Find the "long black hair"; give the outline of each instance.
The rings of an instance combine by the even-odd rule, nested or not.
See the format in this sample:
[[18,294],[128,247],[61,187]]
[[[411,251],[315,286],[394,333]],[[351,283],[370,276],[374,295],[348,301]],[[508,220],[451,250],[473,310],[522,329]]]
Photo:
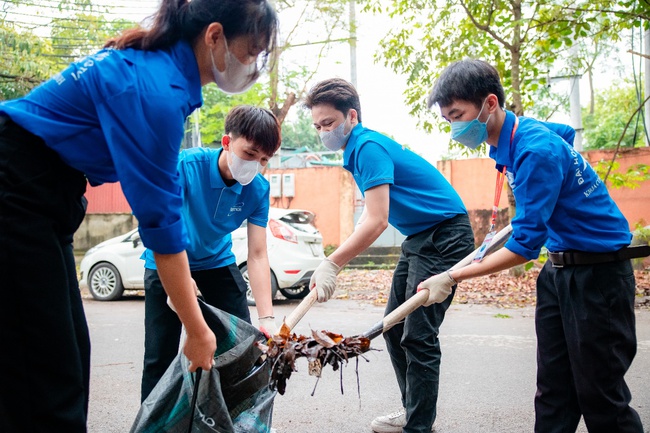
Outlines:
[[153,50],[166,49],[173,45],[180,40],[194,41],[208,25],[214,22],[221,23],[225,36],[229,39],[244,35],[252,35],[256,41],[264,41],[265,58],[275,48],[278,24],[276,12],[267,0],[163,0],[157,12],[152,17],[154,22],[150,28],[137,27],[126,31],[121,35],[108,41],[104,46],[119,49],[132,48],[144,50]]

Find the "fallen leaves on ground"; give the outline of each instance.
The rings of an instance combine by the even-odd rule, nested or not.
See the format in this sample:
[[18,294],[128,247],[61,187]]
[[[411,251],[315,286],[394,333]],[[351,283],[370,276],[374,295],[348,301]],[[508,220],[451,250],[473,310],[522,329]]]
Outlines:
[[[504,308],[514,308],[534,306],[536,301],[536,280],[539,273],[539,268],[534,268],[525,272],[520,276],[512,276],[509,271],[503,271],[492,275],[466,280],[460,283],[453,302],[457,304],[478,304],[489,305]],[[385,305],[390,292],[393,270],[367,270],[345,269],[337,276],[337,290],[334,296],[338,299],[349,299],[370,302],[376,305]],[[636,282],[637,286],[636,306],[640,308],[650,308],[650,269],[635,271]]]

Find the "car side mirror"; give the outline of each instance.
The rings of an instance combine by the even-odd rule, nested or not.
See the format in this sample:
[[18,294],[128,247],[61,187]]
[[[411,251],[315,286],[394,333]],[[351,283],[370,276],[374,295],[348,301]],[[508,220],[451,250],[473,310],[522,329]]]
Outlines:
[[133,248],[137,248],[139,245],[141,241],[141,238],[138,236],[137,236],[132,239]]

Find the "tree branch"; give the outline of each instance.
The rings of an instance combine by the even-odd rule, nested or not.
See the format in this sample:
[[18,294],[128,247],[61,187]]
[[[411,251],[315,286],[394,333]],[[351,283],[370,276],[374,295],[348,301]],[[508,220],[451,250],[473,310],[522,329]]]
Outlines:
[[3,79],[9,81],[23,81],[28,82],[34,84],[38,84],[43,80],[39,80],[32,77],[14,75],[10,75],[2,73],[0,73],[0,79]]
[[470,19],[476,28],[490,34],[493,38],[499,42],[506,48],[510,51],[513,49],[510,43],[509,43],[490,28],[489,24],[481,24],[476,20],[463,0],[461,0],[460,3],[467,15]]
[[646,20],[650,18],[648,15],[641,14],[618,10],[606,9],[598,10],[600,9],[592,9],[578,8],[567,6],[561,7],[570,11],[576,12],[599,13],[613,14],[621,16],[625,16],[628,18],[636,18]]
[[649,95],[637,108],[628,120],[620,137],[617,144],[612,160],[609,165],[608,171],[604,177],[603,182],[607,182],[606,181],[611,171],[615,161],[618,153],[620,149],[621,143],[629,126],[634,118],[637,114],[645,105],[650,99]]
[[650,59],[650,55],[645,54],[631,50],[626,51],[634,55],[637,55],[647,59]]

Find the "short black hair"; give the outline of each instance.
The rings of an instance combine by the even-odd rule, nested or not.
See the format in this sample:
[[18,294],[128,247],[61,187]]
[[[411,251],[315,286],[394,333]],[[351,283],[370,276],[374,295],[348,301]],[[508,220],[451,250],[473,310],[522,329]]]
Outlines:
[[246,105],[240,105],[231,109],[227,115],[225,121],[225,134],[231,134],[233,139],[242,137],[259,147],[261,151],[270,156],[272,156],[279,148],[281,144],[281,127],[279,122],[275,115],[268,109]]
[[434,105],[442,107],[450,106],[455,100],[472,102],[475,106],[480,107],[489,94],[494,94],[498,97],[499,106],[503,108],[505,104],[505,96],[503,87],[501,83],[499,74],[495,67],[485,61],[467,58],[453,63],[446,67],[436,81],[427,101],[429,109]]
[[327,104],[332,105],[336,110],[340,111],[346,116],[350,109],[355,109],[357,113],[357,119],[361,123],[361,110],[359,96],[353,85],[345,80],[338,78],[332,78],[317,83],[309,92],[305,99],[304,106],[309,109],[316,105]]

